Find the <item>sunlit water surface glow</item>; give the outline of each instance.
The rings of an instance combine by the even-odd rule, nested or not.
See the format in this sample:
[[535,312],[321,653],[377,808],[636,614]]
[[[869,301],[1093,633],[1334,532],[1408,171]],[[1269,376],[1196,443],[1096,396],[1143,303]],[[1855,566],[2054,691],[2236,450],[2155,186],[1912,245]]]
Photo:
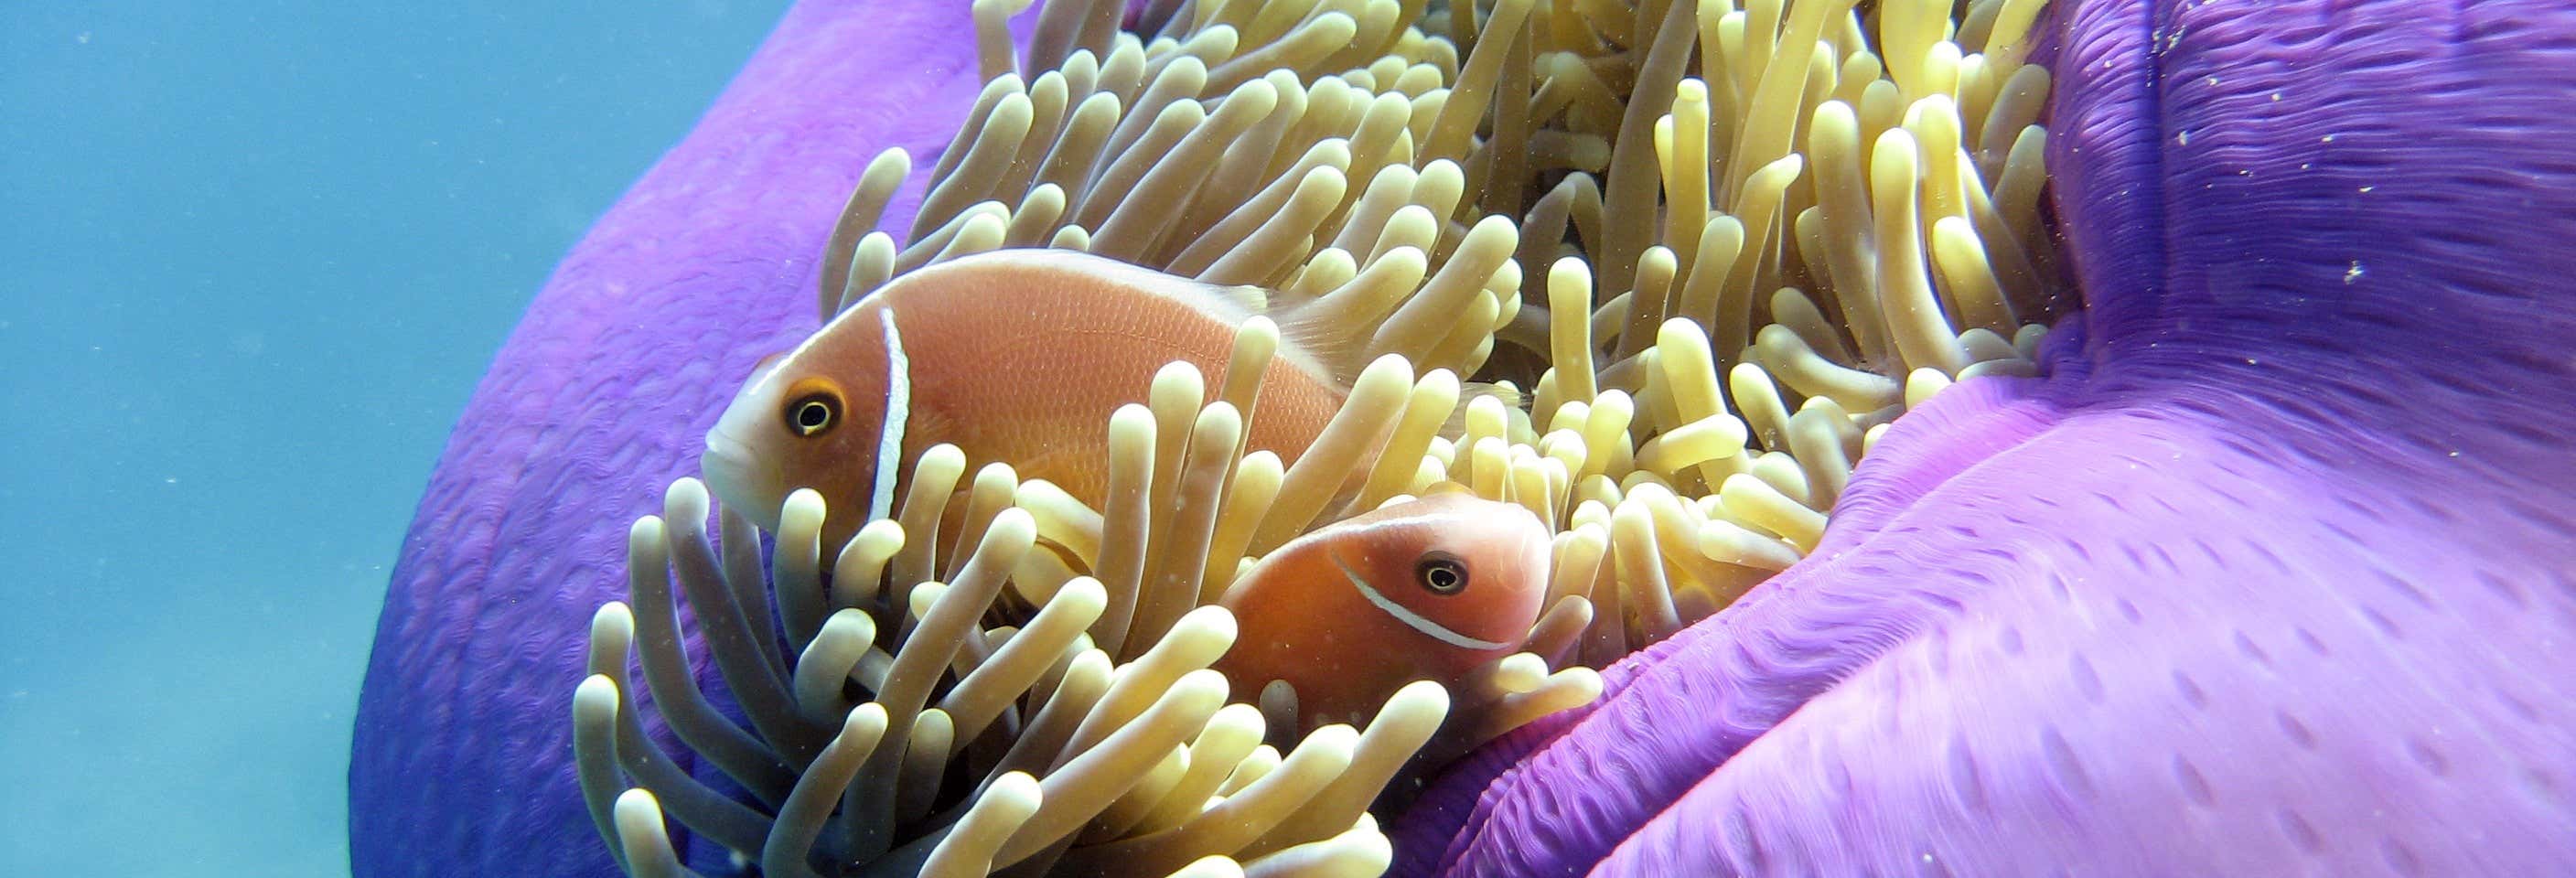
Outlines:
[[0,411],[0,831],[0,873],[129,876],[346,875],[345,782],[351,716],[390,565],[435,455],[489,358],[563,251],[700,113],[774,23],[786,2],[574,3],[363,7],[301,0],[239,4],[0,3]]

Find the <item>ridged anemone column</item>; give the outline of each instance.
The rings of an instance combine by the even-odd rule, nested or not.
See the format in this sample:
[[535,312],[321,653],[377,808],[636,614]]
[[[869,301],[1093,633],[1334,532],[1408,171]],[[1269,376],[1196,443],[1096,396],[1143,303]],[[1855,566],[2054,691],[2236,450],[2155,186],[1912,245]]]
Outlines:
[[[381,619],[356,723],[349,807],[353,873],[361,876],[606,875],[617,871],[577,793],[567,704],[584,676],[585,633],[594,608],[625,593],[624,551],[631,517],[653,507],[672,476],[693,470],[705,431],[758,358],[788,346],[813,327],[811,283],[833,218],[868,159],[889,146],[929,155],[951,137],[980,84],[969,12],[962,3],[800,2],[695,129],[602,218],[557,270],[482,381],[442,455],[405,542]],[[918,191],[900,195],[890,214],[909,216]]]
[[2544,874],[2576,870],[2576,686],[2564,673],[2576,624],[2576,474],[2562,451],[2576,419],[2576,289],[2569,217],[2576,216],[2576,124],[2559,106],[2576,88],[2576,10],[2563,3],[2102,3],[2056,9],[2055,199],[2089,309],[2049,338],[2050,378],[1966,383],[1899,420],[1855,475],[1820,549],[1722,614],[1605,673],[1610,694],[1585,717],[1529,729],[1437,785],[1398,835],[1399,871],[1451,874],[2017,874],[2066,869],[2092,874]]

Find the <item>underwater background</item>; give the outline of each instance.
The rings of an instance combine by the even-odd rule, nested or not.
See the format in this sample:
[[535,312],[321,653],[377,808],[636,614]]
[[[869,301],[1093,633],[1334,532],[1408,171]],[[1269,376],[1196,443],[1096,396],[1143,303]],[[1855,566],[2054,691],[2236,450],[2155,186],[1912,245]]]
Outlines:
[[489,3],[370,6],[318,3],[0,3],[0,345],[0,740],[0,874],[345,876],[349,726],[390,566],[434,459],[480,374],[556,262],[596,217],[696,120],[788,4],[704,0],[677,4]]

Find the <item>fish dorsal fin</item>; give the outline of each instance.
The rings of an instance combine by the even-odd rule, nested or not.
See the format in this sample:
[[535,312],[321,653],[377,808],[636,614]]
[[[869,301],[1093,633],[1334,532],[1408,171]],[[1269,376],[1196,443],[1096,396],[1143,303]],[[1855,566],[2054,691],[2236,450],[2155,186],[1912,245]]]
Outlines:
[[1271,309],[1271,294],[1263,288],[1247,285],[1221,285],[1165,273],[1158,270],[1122,263],[1113,263],[1125,284],[1166,298],[1183,301],[1231,326],[1239,326],[1251,316],[1268,314]]
[[1244,318],[1269,311],[1270,294],[1260,287],[1218,285],[1088,253],[1050,248],[1012,248],[965,256],[917,269],[919,273],[978,269],[992,266],[1015,267],[1084,277],[1099,283],[1184,303],[1229,325],[1239,325]]
[[1481,396],[1491,396],[1496,398],[1509,410],[1526,410],[1530,401],[1525,393],[1509,382],[1491,382],[1469,381],[1462,382],[1459,399],[1461,413],[1466,404]]
[[1475,496],[1473,490],[1466,485],[1453,481],[1443,480],[1432,484],[1419,493],[1419,498],[1426,498],[1458,494],[1470,496]]
[[1530,417],[1527,411],[1530,401],[1527,395],[1509,382],[1462,382],[1457,403],[1440,429],[1439,434],[1443,438],[1456,441],[1465,435],[1468,408],[1480,397],[1494,397],[1504,406],[1509,434],[1516,435],[1529,429]]
[[1185,303],[1227,325],[1240,328],[1252,316],[1268,317],[1278,328],[1280,340],[1275,354],[1339,392],[1347,392],[1366,362],[1359,359],[1364,338],[1347,338],[1324,331],[1326,321],[1307,319],[1306,308],[1311,302],[1288,302],[1260,286],[1216,284],[1092,255],[1049,250],[1045,259],[1065,259],[1057,253],[1077,258],[1058,263],[1070,269],[1093,274],[1118,284]]
[[1247,285],[1223,286],[1193,280],[1185,282],[1198,285],[1197,292],[1222,302],[1246,316],[1267,313],[1270,305],[1269,292],[1259,287]]
[[1366,351],[1368,335],[1350,333],[1344,321],[1338,320],[1327,300],[1310,299],[1293,302],[1281,302],[1266,313],[1278,325],[1282,349],[1296,349],[1320,365],[1335,386],[1348,389],[1370,362]]
[[1276,355],[1335,389],[1346,392],[1366,363],[1358,358],[1366,337],[1349,337],[1324,331],[1329,321],[1307,319],[1302,307],[1308,303],[1286,304],[1260,286],[1216,284],[1083,252],[1048,248],[1012,248],[966,256],[922,267],[890,281],[878,294],[947,273],[1022,270],[1094,284],[1178,303],[1226,326],[1238,329],[1253,316],[1267,316],[1282,329]]

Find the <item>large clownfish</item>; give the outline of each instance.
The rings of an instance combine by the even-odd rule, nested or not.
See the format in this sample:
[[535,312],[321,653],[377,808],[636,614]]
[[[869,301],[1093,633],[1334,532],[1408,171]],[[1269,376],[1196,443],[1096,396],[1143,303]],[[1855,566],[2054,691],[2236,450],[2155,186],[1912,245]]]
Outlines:
[[[1226,367],[1236,329],[1265,306],[1258,289],[1220,287],[1094,256],[1059,250],[1005,250],[962,258],[904,274],[844,311],[744,387],[708,435],[701,463],[711,489],[725,504],[774,530],[784,497],[801,486],[816,489],[834,508],[823,535],[826,557],[868,520],[889,513],[907,462],[939,442],[957,445],[972,465],[1008,461],[1022,479],[1045,479],[1098,509],[1106,492],[1107,425],[1117,405],[1140,398],[1160,367],[1185,360],[1213,377]],[[1312,443],[1346,397],[1347,389],[1287,324],[1287,335],[1263,372],[1259,415],[1250,421],[1248,450],[1270,450],[1290,463]]]
[[1218,601],[1238,616],[1238,640],[1217,665],[1241,697],[1251,697],[1278,681],[1291,686],[1301,731],[1336,722],[1364,722],[1398,689],[1414,680],[1432,680],[1454,689],[1475,668],[1519,650],[1537,620],[1550,575],[1551,533],[1526,508],[1458,492],[1396,503],[1300,536],[1265,557],[1230,586]]

